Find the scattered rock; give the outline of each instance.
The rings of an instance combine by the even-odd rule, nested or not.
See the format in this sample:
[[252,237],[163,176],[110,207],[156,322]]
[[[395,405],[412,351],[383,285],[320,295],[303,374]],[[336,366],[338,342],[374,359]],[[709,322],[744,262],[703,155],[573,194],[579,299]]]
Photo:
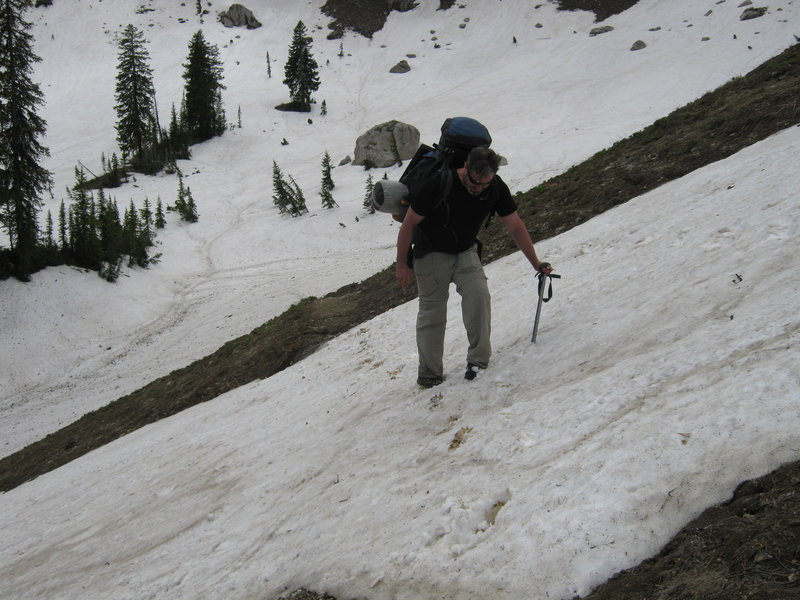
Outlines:
[[643,49],[647,47],[647,45],[644,41],[640,40],[637,40],[632,46],[630,50],[633,51],[637,51]]

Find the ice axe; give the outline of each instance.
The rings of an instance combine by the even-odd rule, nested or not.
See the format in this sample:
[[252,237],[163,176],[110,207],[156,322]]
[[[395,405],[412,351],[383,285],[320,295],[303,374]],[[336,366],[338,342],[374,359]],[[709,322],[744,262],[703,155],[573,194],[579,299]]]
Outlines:
[[[556,278],[560,279],[560,275],[554,274],[553,273],[547,274],[543,273],[545,269],[550,267],[549,263],[542,263],[541,268],[537,276],[539,280],[538,287],[538,301],[534,325],[532,335],[531,342],[536,343],[537,332],[539,323],[542,306],[543,302],[548,302],[552,297],[552,278]],[[549,288],[545,298],[546,279],[550,279]]]

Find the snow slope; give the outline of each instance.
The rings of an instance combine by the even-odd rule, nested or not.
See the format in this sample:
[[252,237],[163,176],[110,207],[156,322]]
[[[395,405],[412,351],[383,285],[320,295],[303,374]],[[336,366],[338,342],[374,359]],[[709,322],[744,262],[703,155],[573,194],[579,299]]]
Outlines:
[[[537,345],[530,345],[536,282],[523,258],[515,254],[486,268],[494,301],[494,356],[491,368],[470,384],[461,379],[466,343],[454,297],[447,341],[448,381],[432,391],[415,388],[414,302],[366,322],[291,368],[134,433],[0,497],[0,598],[269,598],[303,585],[346,598],[571,598],[652,554],[702,509],[728,497],[737,483],[800,457],[797,342],[799,129],[795,127],[536,246],[563,276],[544,312]],[[412,13],[395,14],[373,40],[346,37],[347,58],[339,61],[337,43],[314,37],[329,115],[310,124],[270,109],[286,97],[274,64],[272,81],[263,77],[265,49],[279,65],[296,18],[322,24],[314,4],[276,3],[264,30],[232,32],[206,22],[207,37],[224,45],[228,106],[242,105],[243,127],[198,148],[184,168],[202,217],[196,226],[172,222],[161,235],[163,262],[146,271],[132,270],[116,286],[66,268],[38,273],[31,284],[2,282],[2,444],[6,453],[261,324],[304,295],[323,293],[390,264],[396,228],[384,216],[364,217],[360,208],[366,174],[350,165],[333,170],[339,208],[296,219],[278,216],[269,199],[273,157],[313,195],[325,146],[338,163],[364,128],[395,117],[412,123],[433,139],[444,116],[467,113],[486,122],[509,163],[502,173],[515,189],[525,189],[777,53],[789,44],[798,11],[792,2],[771,3],[768,16],[742,23],[733,3],[644,1],[610,21],[616,31],[590,39],[591,16],[500,0],[441,14],[425,3]],[[162,103],[180,89],[165,73],[178,77],[186,43],[197,26],[188,9],[153,1],[154,13],[137,14],[109,2],[70,12],[60,4],[34,13],[56,180],[68,186],[75,160],[96,161],[113,135],[110,90],[116,58],[111,33],[134,18],[147,28]],[[174,177],[141,178],[118,192],[117,199],[174,198]],[[60,59],[81,54],[96,60],[77,91]],[[410,76],[388,76],[388,68],[407,53],[417,53]],[[62,31],[80,26],[85,44],[62,42]],[[95,98],[84,90],[98,90],[93,112],[69,97]],[[649,48],[630,53],[630,44],[641,37]]]
[[[333,169],[339,210],[322,211],[318,197],[323,151],[328,150],[336,164],[353,151],[356,137],[372,126],[395,117],[419,127],[424,140],[435,141],[443,118],[461,113],[477,117],[489,126],[497,148],[509,161],[502,174],[514,191],[527,189],[730,79],[748,71],[794,42],[798,9],[795,0],[770,3],[770,12],[759,20],[739,21],[742,9],[732,3],[643,1],[609,21],[615,31],[591,38],[592,13],[562,13],[547,3],[536,5],[523,0],[492,0],[438,12],[432,0],[407,13],[391,13],[387,25],[370,40],[351,34],[340,42],[325,40],[327,20],[318,10],[320,1],[303,4],[285,0],[251,6],[265,27],[252,31],[225,29],[209,17],[201,25],[190,4],[152,0],[139,4],[80,0],[31,11],[37,53],[43,58],[36,73],[44,92],[55,196],[46,206],[55,215],[78,162],[99,173],[101,156],[115,152],[113,96],[117,57],[115,37],[130,22],[146,32],[162,119],[180,99],[182,67],[191,35],[200,27],[225,60],[226,105],[232,122],[241,108],[243,127],[193,149],[193,160],[181,165],[200,211],[200,222],[190,227],[174,220],[159,236],[161,263],[146,271],[130,270],[114,286],[66,267],[36,274],[32,283],[4,282],[0,318],[4,341],[0,348],[0,415],[3,433],[0,449],[5,455],[154,379],[211,352],[230,339],[244,334],[308,295],[320,295],[366,277],[392,263],[396,226],[384,217],[363,218],[362,204],[367,174],[354,165]],[[293,27],[301,18],[315,38],[313,52],[321,68],[322,85],[316,97],[330,109],[327,117],[280,113],[272,108],[289,98],[281,77]],[[272,160],[301,184],[313,210],[311,216],[294,220],[279,216],[271,200]],[[178,185],[174,176],[142,177],[113,193],[120,206],[160,198],[166,205],[174,201]],[[389,74],[390,67],[410,53],[413,70],[405,75]],[[628,50],[638,38],[649,44],[643,52]],[[272,79],[266,77],[266,53],[272,60]]]

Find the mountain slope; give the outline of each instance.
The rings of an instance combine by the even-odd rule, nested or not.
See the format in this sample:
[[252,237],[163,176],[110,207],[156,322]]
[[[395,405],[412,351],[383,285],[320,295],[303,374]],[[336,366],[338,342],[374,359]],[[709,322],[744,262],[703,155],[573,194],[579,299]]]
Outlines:
[[[796,90],[800,88],[800,43],[755,70],[662,119],[650,127],[519,197],[520,212],[535,240],[552,237],[638,195],[700,167],[723,158],[759,140],[800,122],[800,108],[795,101]],[[216,352],[92,413],[18,452],[0,460],[0,489],[8,490],[142,426],[257,379],[268,377],[292,364],[332,337],[414,297],[414,292],[400,290],[395,284],[391,267],[360,283],[346,286],[322,298],[308,298],[247,335],[230,341]],[[482,237],[488,262],[513,252],[513,246],[495,221]]]

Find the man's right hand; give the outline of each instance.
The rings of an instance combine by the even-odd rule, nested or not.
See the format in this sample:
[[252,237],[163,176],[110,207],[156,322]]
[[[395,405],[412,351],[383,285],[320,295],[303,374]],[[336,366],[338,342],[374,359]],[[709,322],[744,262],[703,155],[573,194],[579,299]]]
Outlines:
[[404,288],[411,284],[413,277],[413,272],[407,263],[409,251],[412,246],[414,232],[414,228],[425,218],[417,213],[412,207],[409,207],[404,218],[398,234],[396,264],[396,279],[400,286]]
[[396,266],[396,279],[399,284],[402,288],[406,288],[412,281],[413,277],[413,273],[412,269],[405,264],[399,264],[399,262]]

